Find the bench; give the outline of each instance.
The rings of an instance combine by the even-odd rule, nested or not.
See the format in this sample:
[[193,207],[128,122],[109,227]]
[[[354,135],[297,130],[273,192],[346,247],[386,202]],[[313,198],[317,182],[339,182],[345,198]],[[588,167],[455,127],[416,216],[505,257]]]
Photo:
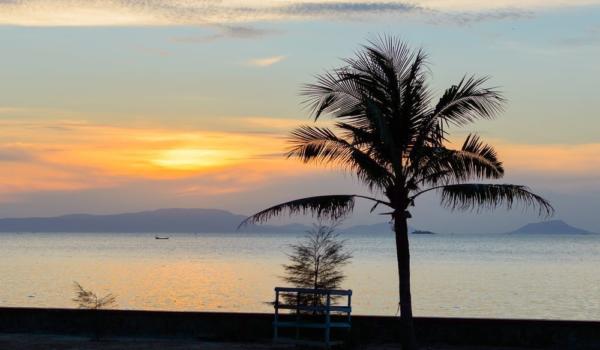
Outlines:
[[[317,346],[322,346],[327,348],[341,343],[341,341],[331,341],[331,329],[345,329],[349,330],[351,327],[351,302],[352,290],[315,289],[275,287],[275,299],[274,306],[275,312],[273,324],[273,342],[291,342],[297,344]],[[323,329],[323,341],[306,340],[300,338],[300,329]],[[290,328],[295,329],[295,338],[281,337],[279,334],[279,328]],[[307,296],[310,298],[324,298],[324,305],[309,305],[300,301],[307,300]],[[334,299],[346,297],[347,301],[344,305],[339,305],[333,304]],[[287,304],[281,300],[283,295],[292,296],[294,297],[283,298],[288,300],[295,300],[295,304]],[[293,312],[289,314],[281,314],[279,310],[289,310]],[[295,316],[290,321],[289,316]],[[336,318],[332,322],[332,315]]]

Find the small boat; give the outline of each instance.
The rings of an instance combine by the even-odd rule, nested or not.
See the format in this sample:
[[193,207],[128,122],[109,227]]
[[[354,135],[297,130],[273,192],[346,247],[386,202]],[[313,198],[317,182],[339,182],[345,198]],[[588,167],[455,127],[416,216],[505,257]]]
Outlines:
[[169,237],[165,237],[167,236],[163,237],[159,236],[155,236],[155,239],[160,240],[165,240],[171,238]]
[[415,234],[435,234],[434,232],[422,230],[416,230],[411,233]]

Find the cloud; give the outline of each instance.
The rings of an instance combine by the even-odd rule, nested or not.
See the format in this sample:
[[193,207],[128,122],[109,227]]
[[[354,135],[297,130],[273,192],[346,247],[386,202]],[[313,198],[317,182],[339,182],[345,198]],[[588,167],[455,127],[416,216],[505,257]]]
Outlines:
[[[420,14],[428,18],[446,14],[463,22],[469,22],[520,17],[525,13],[541,9],[574,6],[600,5],[600,0],[574,0],[570,1],[550,0],[506,0],[496,1],[450,0],[385,1],[331,0],[312,1],[304,0],[277,1],[273,0],[200,0],[196,1],[184,0],[148,0],[144,1],[122,0],[23,0],[21,1],[0,1],[0,24],[27,26],[173,26],[182,25],[223,26],[217,34],[188,40],[208,41],[228,37],[244,38],[262,36],[264,32],[239,25],[243,23],[266,21],[306,20],[323,19],[379,19],[382,15],[389,16]],[[186,38],[179,38],[185,42]]]
[[0,146],[0,162],[20,162],[29,161],[35,158],[33,155],[27,151],[19,148],[9,146],[5,147]]
[[279,7],[275,7],[271,10],[274,12],[296,17],[329,16],[334,16],[360,14],[403,13],[409,13],[425,9],[420,6],[405,2],[366,2],[354,1],[326,2],[322,1],[320,2],[298,2]]
[[118,0],[26,0],[15,2],[0,2],[0,24],[32,26],[137,26],[150,25],[154,26],[175,25],[218,25],[270,20],[283,20],[320,17],[345,16],[352,14],[375,14],[385,12],[405,13],[411,11],[418,7],[401,1],[391,1],[387,2],[373,1],[290,1],[283,4],[279,1],[268,0],[262,1],[253,0],[249,1],[229,0],[218,1],[152,0],[144,1]]
[[427,21],[434,24],[443,24],[447,23],[451,24],[466,25],[487,21],[516,20],[534,18],[534,12],[530,11],[513,9],[498,9],[496,10],[475,11],[467,12],[445,12],[439,11],[432,13]]
[[492,1],[470,0],[421,0],[416,2],[417,4],[437,10],[470,11],[482,11],[510,9],[533,10],[559,8],[563,7],[590,6],[599,5],[600,1],[596,0],[496,0]]
[[246,62],[247,64],[251,66],[262,67],[266,67],[271,66],[282,61],[287,58],[285,57],[287,56],[279,55],[278,56],[274,56],[262,58],[252,59]]
[[216,33],[205,35],[179,36],[171,38],[171,42],[182,43],[206,43],[224,39],[254,39],[281,33],[281,31],[268,29],[262,29],[248,26],[232,25],[215,25]]

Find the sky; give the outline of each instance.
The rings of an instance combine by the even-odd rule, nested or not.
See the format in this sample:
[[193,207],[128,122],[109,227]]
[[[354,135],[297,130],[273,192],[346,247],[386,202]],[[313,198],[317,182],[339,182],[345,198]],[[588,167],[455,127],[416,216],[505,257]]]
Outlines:
[[[465,75],[490,76],[490,85],[499,87],[508,100],[505,111],[496,120],[479,122],[451,133],[456,144],[470,132],[476,132],[497,148],[507,171],[502,182],[524,184],[551,200],[557,210],[555,218],[600,233],[597,209],[600,205],[600,101],[597,96],[600,73],[600,0],[502,0],[498,1],[450,0],[381,1],[295,0],[196,0],[0,0],[0,217],[50,216],[71,213],[116,213],[170,207],[219,208],[245,214],[297,197],[330,193],[368,193],[353,177],[334,169],[306,165],[284,157],[287,132],[299,125],[312,122],[299,94],[302,84],[314,82],[315,75],[339,66],[369,40],[383,34],[396,36],[429,53],[431,85],[438,95]],[[434,193],[416,203],[411,224],[421,228],[449,232],[503,232],[539,219],[533,212],[452,213],[440,208]],[[360,202],[347,224],[383,222],[387,218],[369,213],[369,206]],[[311,218],[295,218],[291,221],[309,222]]]

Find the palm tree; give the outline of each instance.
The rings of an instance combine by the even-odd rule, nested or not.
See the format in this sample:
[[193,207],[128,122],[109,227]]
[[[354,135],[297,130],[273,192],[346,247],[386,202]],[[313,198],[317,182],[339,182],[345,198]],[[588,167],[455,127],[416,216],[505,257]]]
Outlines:
[[551,216],[554,211],[549,202],[520,185],[480,182],[488,179],[497,180],[504,176],[504,168],[493,147],[485,143],[476,135],[470,134],[459,149],[448,148],[448,127],[461,127],[480,119],[493,119],[502,109],[504,100],[500,92],[493,88],[484,87],[488,78],[464,77],[456,84],[447,89],[434,105],[428,82],[426,55],[422,50],[412,51],[405,43],[394,37],[382,37],[361,48],[354,58],[344,59],[345,66],[318,76],[315,84],[306,85],[303,91],[315,121],[327,114],[333,121],[332,127],[303,126],[291,131],[288,158],[298,158],[306,163],[319,163],[340,167],[355,175],[370,190],[371,196],[355,194],[317,196],[294,200],[274,206],[250,216],[242,223],[261,223],[286,212],[290,214],[312,214],[321,218],[337,220],[352,212],[356,198],[371,200],[374,204],[371,211],[380,206],[388,206],[395,233],[399,282],[399,292],[403,349],[417,349],[413,323],[410,283],[410,260],[407,221],[411,216],[409,210],[423,194],[434,191],[441,197],[441,205],[452,210],[472,210],[491,209],[503,206],[509,209],[519,202],[525,207],[535,206],[541,215]]

